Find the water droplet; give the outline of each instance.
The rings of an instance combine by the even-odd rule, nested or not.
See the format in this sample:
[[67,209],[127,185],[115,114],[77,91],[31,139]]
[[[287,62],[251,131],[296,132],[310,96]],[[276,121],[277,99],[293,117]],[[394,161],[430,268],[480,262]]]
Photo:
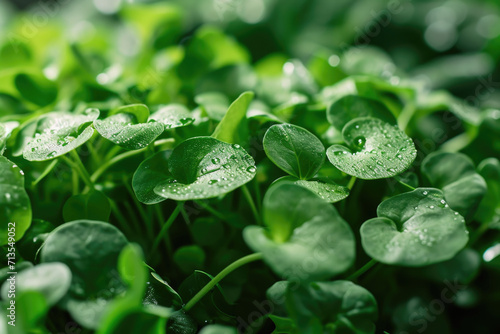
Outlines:
[[247,172],[254,173],[256,172],[256,168],[255,166],[251,166],[247,168],[247,170],[246,168]]
[[433,209],[434,209],[434,205],[433,207],[432,205],[428,208]]
[[218,158],[214,158],[210,161],[214,164],[218,164],[220,161],[220,159]]
[[210,185],[212,185],[218,182],[218,180],[217,180],[213,179],[215,180],[211,180],[207,183]]
[[34,146],[31,150],[31,152],[35,152],[37,150]]
[[47,156],[47,158],[52,158],[56,155],[56,151],[54,151],[50,152]]
[[238,144],[233,144],[232,147],[236,149],[239,149],[241,146]]
[[423,191],[423,193],[421,193],[425,196],[428,195],[428,191]]
[[362,149],[364,146],[366,142],[366,138],[363,136],[359,136],[355,138],[353,143],[358,149]]

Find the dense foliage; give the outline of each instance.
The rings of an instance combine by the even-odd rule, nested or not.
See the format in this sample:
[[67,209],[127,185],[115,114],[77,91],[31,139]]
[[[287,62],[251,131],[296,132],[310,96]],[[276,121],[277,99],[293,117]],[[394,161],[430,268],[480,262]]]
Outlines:
[[[28,38],[22,24],[13,23],[0,49],[0,252],[5,260],[0,266],[0,333],[200,333],[204,334],[255,333],[499,333],[495,316],[498,311],[500,268],[500,110],[479,104],[470,105],[442,89],[438,80],[424,81],[397,68],[389,56],[376,47],[359,45],[344,49],[317,48],[306,56],[307,45],[256,58],[255,46],[245,46],[216,25],[203,25],[186,32],[187,20],[197,21],[175,4],[125,4],[113,17],[124,25],[86,24],[66,35],[52,22],[36,28],[36,38]],[[16,327],[9,325],[10,281],[12,270],[16,275]],[[7,265],[7,258],[13,258],[16,266]],[[485,48],[493,58],[495,48]]]

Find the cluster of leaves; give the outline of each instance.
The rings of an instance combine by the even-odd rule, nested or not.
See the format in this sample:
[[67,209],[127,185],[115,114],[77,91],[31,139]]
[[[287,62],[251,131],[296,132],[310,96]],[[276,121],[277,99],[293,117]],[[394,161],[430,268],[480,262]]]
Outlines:
[[[446,318],[473,308],[476,317],[492,317],[500,263],[499,231],[500,225],[500,110],[471,108],[444,92],[432,92],[397,70],[387,74],[388,56],[372,47],[338,55],[339,64],[330,62],[331,54],[319,54],[307,63],[273,54],[251,65],[248,50],[220,30],[205,25],[194,32],[186,44],[177,44],[182,32],[182,14],[176,7],[128,4],[119,17],[137,28],[144,49],[132,59],[122,59],[111,51],[115,35],[108,31],[68,44],[50,25],[38,33],[61,44],[67,50],[57,58],[37,41],[10,40],[1,47],[0,84],[0,225],[1,254],[16,258],[17,284],[17,326],[8,326],[5,313],[9,302],[9,266],[0,270],[2,305],[0,331],[18,334],[61,332],[74,323],[85,333],[211,333],[375,333],[375,327],[393,333],[431,328],[435,332],[483,331],[461,321],[451,325]],[[420,314],[450,280],[460,284],[459,292],[438,318]]]

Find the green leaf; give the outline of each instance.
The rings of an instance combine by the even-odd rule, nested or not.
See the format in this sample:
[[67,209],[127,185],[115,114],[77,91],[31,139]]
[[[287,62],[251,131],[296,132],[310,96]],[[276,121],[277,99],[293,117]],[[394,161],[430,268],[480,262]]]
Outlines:
[[246,112],[254,96],[254,92],[245,92],[240,95],[229,107],[227,112],[214,131],[212,137],[227,143],[245,145],[248,141],[249,135]]
[[300,333],[355,333],[364,334],[375,333],[375,322],[377,319],[377,302],[371,293],[364,288],[349,281],[335,281],[331,282],[312,282],[293,289],[290,283],[286,295],[286,305],[291,318],[295,322]]
[[224,117],[229,107],[229,100],[224,94],[216,92],[208,92],[196,95],[194,99],[197,104],[203,107],[203,108],[210,118],[216,121],[221,121]]
[[471,218],[480,202],[487,190],[487,186],[484,180],[476,171],[473,162],[466,156],[459,153],[439,152],[435,152],[428,155],[422,162],[421,169],[422,173],[430,182],[432,186],[443,190],[445,199],[451,208],[457,211],[467,219]]
[[274,184],[276,184],[279,182],[292,182],[297,185],[301,186],[313,192],[327,202],[334,203],[343,200],[349,196],[349,188],[334,183],[328,180],[321,179],[307,180],[301,180],[296,178],[292,176],[285,176],[275,181]]
[[[43,263],[33,267],[24,270],[16,275],[16,293],[23,293],[29,291],[35,291],[41,293],[44,297],[48,305],[54,305],[65,296],[70,287],[72,275],[70,269],[63,263],[54,262],[52,263]],[[10,281],[6,281],[2,286],[1,291],[2,299],[8,300]]]
[[[246,227],[243,234],[245,242],[256,252],[262,252],[265,262],[279,275],[292,279],[306,280],[317,279],[326,279],[343,272],[352,265],[355,255],[355,245],[354,236],[349,226],[337,212],[335,208],[312,192],[300,186],[290,183],[279,183],[269,189],[264,198],[263,216],[266,228],[255,226]],[[304,268],[310,260],[314,263],[305,270]]]
[[69,297],[64,306],[79,323],[86,327],[95,329],[100,322],[104,311],[108,305],[109,301],[124,291],[125,287],[117,272],[118,259],[122,250],[127,244],[127,240],[117,228],[107,223],[88,220],[79,220],[64,224],[52,231],[41,248],[40,254],[41,262],[62,262],[70,268],[73,275]]
[[191,124],[195,121],[191,113],[185,106],[178,104],[170,104],[168,105],[162,106],[149,117],[149,122],[156,121],[164,124],[165,129],[169,129],[186,126]]
[[495,222],[500,222],[500,161],[495,158],[489,158],[482,161],[477,168],[478,172],[484,179],[487,185],[487,191],[484,197],[480,203],[476,215],[477,219],[481,222],[487,224],[491,224]]
[[134,150],[143,148],[153,142],[157,137],[163,133],[164,129],[164,124],[155,121],[151,121],[147,123],[138,123],[136,118],[133,114],[125,113],[122,113],[110,116],[103,120],[94,120],[94,128],[105,138],[122,147],[128,150]]
[[165,200],[165,198],[156,194],[154,190],[157,184],[169,178],[170,174],[167,167],[168,165],[168,159],[173,151],[169,150],[164,150],[156,153],[142,162],[137,169],[133,176],[132,185],[136,196],[139,201],[146,204],[155,204]]
[[328,107],[327,114],[327,119],[338,131],[342,131],[345,125],[351,120],[362,117],[369,117],[381,119],[383,121],[392,125],[396,125],[397,122],[395,117],[385,105],[377,100],[361,96],[351,95],[347,95],[337,100]]
[[202,248],[196,245],[190,245],[188,246],[182,246],[176,250],[173,256],[174,261],[181,269],[185,273],[190,273],[197,269],[199,269],[203,267],[206,258],[205,253]]
[[444,198],[442,190],[431,188],[418,188],[413,191],[395,196],[381,203],[377,209],[377,218],[370,219],[362,225],[360,231],[363,248],[369,256],[380,262],[387,264],[415,267],[433,264],[450,259],[458,253],[468,242],[468,232],[465,226],[463,217],[449,207]]
[[245,64],[240,64],[236,65],[231,65],[223,67],[207,73],[197,82],[197,86],[195,90],[196,95],[207,92],[220,92],[226,95],[231,99],[235,99],[243,93],[247,91],[254,91],[258,81],[257,77],[252,67]]
[[481,264],[481,259],[477,251],[470,248],[465,248],[454,256],[452,259],[439,263],[424,267],[418,269],[424,276],[438,283],[446,281],[450,281],[454,282],[457,281],[463,284],[468,284],[478,275]]
[[[24,292],[17,293],[15,300],[16,304],[15,319],[15,326],[8,325],[8,330],[4,333],[15,334],[36,333],[40,332],[40,324],[42,324],[49,310],[49,306],[43,295],[39,292],[35,291],[28,291]],[[11,318],[7,318],[9,322]],[[1,322],[0,324],[0,330],[1,328]]]
[[154,190],[157,195],[176,200],[186,200],[210,198],[225,194],[247,183],[255,176],[256,170],[255,163],[252,157],[238,144],[228,144],[211,137],[194,137],[185,141],[174,149],[168,161],[168,168],[171,173],[170,177],[156,186]]
[[237,334],[238,332],[236,328],[226,326],[218,325],[210,325],[203,327],[199,334]]
[[0,156],[0,220],[2,223],[0,233],[0,245],[7,245],[9,236],[14,237],[16,241],[22,238],[27,229],[31,226],[32,214],[30,199],[24,188],[24,172],[16,165],[3,156]]
[[22,73],[17,75],[14,80],[15,86],[21,96],[25,99],[39,106],[44,107],[54,102],[57,96],[57,86],[51,81],[47,79],[41,75],[37,76]]
[[184,303],[180,295],[169,285],[167,281],[162,278],[155,272],[151,272],[151,275],[159,282],[165,286],[168,293],[172,300],[172,306],[177,309],[180,309]]
[[322,166],[325,158],[325,148],[318,138],[304,128],[290,124],[278,124],[270,127],[264,136],[263,143],[265,151],[270,160],[283,170],[288,173],[301,179],[308,179],[314,176]]
[[33,161],[42,161],[51,159],[65,154],[84,144],[88,140],[92,137],[94,130],[90,125],[99,115],[99,110],[95,109],[88,109],[82,114],[76,114],[68,112],[52,112],[41,116],[38,121],[36,128],[36,135],[25,146],[23,152],[23,156],[26,160]]
[[144,294],[146,290],[146,284],[148,276],[148,272],[143,262],[144,257],[141,247],[135,244],[129,244],[124,247],[119,256],[118,261],[118,270],[123,281],[129,286],[126,297],[136,302],[137,305],[141,305]]
[[149,109],[146,105],[142,104],[133,104],[129,105],[121,106],[119,107],[114,109],[109,112],[108,116],[124,113],[131,114],[135,116],[135,120],[139,123],[144,123],[148,121],[148,118],[150,114]]
[[63,217],[66,222],[80,219],[84,219],[104,221],[108,221],[111,211],[111,207],[108,199],[101,191],[93,190],[85,194],[75,195],[69,198],[64,205],[63,210]]
[[368,118],[357,118],[347,123],[343,129],[342,134],[345,142],[351,149],[341,145],[334,145],[328,148],[327,152],[327,156],[330,162],[336,167],[345,173],[363,179],[378,179],[392,177],[401,173],[407,169],[415,159],[417,154],[413,141],[402,131],[397,127],[378,119],[366,117]]

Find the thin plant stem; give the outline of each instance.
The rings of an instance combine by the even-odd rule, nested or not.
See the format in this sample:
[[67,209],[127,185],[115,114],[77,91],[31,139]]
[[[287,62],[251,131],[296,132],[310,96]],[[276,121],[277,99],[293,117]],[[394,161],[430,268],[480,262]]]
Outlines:
[[208,204],[202,201],[193,201],[211,213],[215,216],[224,221],[227,221],[227,219],[224,214],[221,213],[217,210],[212,207]]
[[379,262],[375,261],[377,260],[372,259],[355,272],[349,276],[348,275],[347,280],[354,280],[356,279],[367,271]]
[[259,212],[258,212],[254,201],[252,197],[250,192],[246,186],[247,185],[243,185],[242,188],[243,193],[250,207],[255,219],[257,224],[260,225],[262,224]]
[[83,166],[83,163],[80,167],[81,162],[77,154],[75,153],[76,157],[77,155],[77,160],[80,161],[80,164],[76,162],[73,161],[65,156],[61,156],[70,167],[74,168],[72,169],[77,172],[80,177],[84,182],[87,186],[87,188],[93,189],[94,187],[93,183],[90,179],[89,175],[88,174]]
[[254,253],[241,258],[232,263],[225,268],[218,274],[208,283],[193,297],[188,302],[184,307],[184,311],[188,311],[199,301],[214,287],[225,277],[232,272],[242,266],[249,263],[262,259],[262,253]]
[[256,200],[257,208],[258,212],[262,212],[261,195],[259,184],[256,177],[255,179],[254,177],[254,188],[256,196]]
[[[176,207],[171,214],[167,221],[164,223],[162,228],[154,241],[153,245],[150,252],[151,254],[156,250],[164,236],[168,231],[168,230],[175,220],[180,212],[184,202],[178,202]],[[171,250],[171,246],[169,237],[167,241],[166,239],[166,245],[170,256]]]
[[53,170],[58,163],[59,161],[59,159],[54,159],[45,169],[40,175],[37,179],[32,182],[31,186],[34,187],[46,176]]
[[109,198],[111,210],[112,210],[113,214],[120,224],[121,228],[129,235],[133,235],[133,233],[128,223],[124,217],[119,210],[116,204],[113,200]]
[[153,231],[152,226],[148,217],[144,209],[141,204],[137,199],[134,192],[127,181],[125,177],[124,179],[124,184],[138,211],[141,218],[146,226],[147,234],[148,232],[148,237],[153,238]]
[[400,180],[396,179],[397,183],[398,182],[402,185],[410,189],[410,190],[414,190],[417,189],[408,184]]
[[353,187],[355,183],[357,178],[354,176],[352,176],[347,186],[347,187],[350,191]]

